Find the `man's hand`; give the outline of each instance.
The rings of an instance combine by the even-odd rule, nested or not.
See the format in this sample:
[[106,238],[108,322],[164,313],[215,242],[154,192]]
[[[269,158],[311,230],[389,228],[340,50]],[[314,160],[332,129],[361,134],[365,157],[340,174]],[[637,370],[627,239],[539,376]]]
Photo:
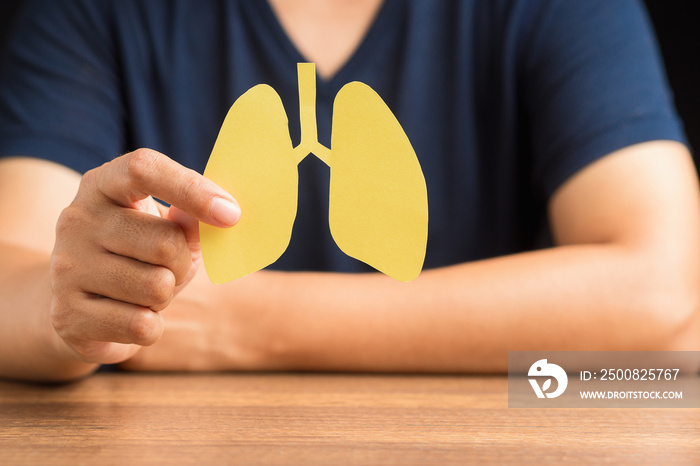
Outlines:
[[[138,351],[139,346],[151,345],[159,339],[163,330],[163,321],[159,312],[167,307],[171,300],[193,277],[201,258],[197,220],[219,227],[230,227],[239,221],[240,209],[232,196],[203,176],[178,164],[162,154],[146,149],[139,149],[88,172],[83,177],[76,198],[61,214],[56,227],[56,241],[51,260],[51,284],[53,292],[51,315],[53,325],[60,337],[86,362],[113,363],[127,359]],[[169,209],[157,203],[154,197],[173,205]]]

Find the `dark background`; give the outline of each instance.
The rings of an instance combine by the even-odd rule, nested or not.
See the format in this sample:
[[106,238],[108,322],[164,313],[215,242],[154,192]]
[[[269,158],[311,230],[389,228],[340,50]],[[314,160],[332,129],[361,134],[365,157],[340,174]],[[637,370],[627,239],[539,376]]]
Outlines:
[[700,49],[700,16],[697,12],[696,3],[692,1],[682,0],[645,0],[646,4],[655,27],[657,36],[665,63],[670,84],[674,92],[676,106],[685,124],[686,131],[696,159],[696,163],[700,162]]
[[[695,2],[684,0],[644,0],[654,24],[665,64],[670,84],[674,92],[677,109],[685,124],[686,131],[697,162],[700,166],[700,53],[698,49],[700,42],[700,14],[695,13]],[[0,0],[0,45],[3,42],[13,13],[22,0]],[[585,0],[569,0],[573,1],[587,1]]]

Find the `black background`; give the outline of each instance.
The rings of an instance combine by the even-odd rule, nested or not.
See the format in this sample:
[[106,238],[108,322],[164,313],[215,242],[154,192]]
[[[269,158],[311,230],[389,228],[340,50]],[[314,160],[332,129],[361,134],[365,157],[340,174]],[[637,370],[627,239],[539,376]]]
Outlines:
[[[695,2],[684,0],[644,0],[655,27],[670,84],[674,92],[677,109],[684,122],[686,131],[697,162],[700,166],[700,54],[698,50],[700,43],[700,14],[696,13]],[[0,44],[5,37],[13,14],[21,0],[0,0]],[[569,0],[573,1],[587,1],[585,0]]]

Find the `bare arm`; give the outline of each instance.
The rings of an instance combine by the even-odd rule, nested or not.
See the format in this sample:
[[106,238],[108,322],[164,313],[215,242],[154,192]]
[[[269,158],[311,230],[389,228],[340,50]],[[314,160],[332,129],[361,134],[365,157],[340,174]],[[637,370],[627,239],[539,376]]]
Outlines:
[[[69,170],[48,162],[19,158],[0,161],[0,214],[6,220],[0,229],[0,292],[4,298],[0,307],[0,376],[42,379],[69,379],[90,373],[98,364],[119,362],[129,358],[143,345],[153,344],[161,336],[163,324],[160,313],[194,277],[200,257],[197,219],[221,227],[234,225],[240,213],[231,196],[209,180],[154,151],[139,150],[90,171],[81,178]],[[150,194],[179,207],[159,208]]]
[[61,210],[69,204],[75,195],[80,179],[78,174],[62,166],[33,159],[8,159],[0,161],[0,225],[0,319],[0,376],[7,376],[37,379],[60,378],[73,378],[89,372],[96,366],[78,363],[55,333],[50,320],[51,291],[49,281],[49,261],[54,242],[55,225]]
[[[697,183],[687,150],[676,143],[657,142],[632,147],[599,161],[575,176],[556,193],[551,204],[551,219],[559,247],[427,271],[411,284],[399,283],[379,274],[355,275],[312,273],[260,272],[220,287],[209,284],[201,270],[178,295],[167,296],[166,331],[158,344],[142,349],[131,345],[127,353],[102,352],[103,361],[125,359],[135,354],[124,366],[136,369],[185,369],[192,370],[261,369],[468,371],[504,371],[508,350],[543,349],[699,349],[700,329],[697,306],[700,226]],[[10,194],[27,196],[22,209],[3,192],[2,215],[12,213],[19,220],[14,227],[3,226],[1,292],[7,298],[0,307],[0,366],[6,376],[46,379],[73,378],[93,371],[96,361],[82,355],[54,330],[55,320],[47,308],[53,297],[49,284],[48,260],[53,241],[51,226],[78,187],[80,177],[50,163],[22,161],[13,166],[0,164],[0,177],[17,180]],[[144,345],[156,342],[162,328],[160,319],[152,319],[133,340]],[[125,328],[115,325],[109,341],[123,341]],[[44,164],[41,170],[26,163]]]
[[[695,172],[688,151],[677,142],[653,142],[630,147],[598,161],[569,180],[551,199],[550,218],[558,247],[426,271],[413,283],[403,284],[379,274],[353,275],[310,273],[261,272],[220,287],[207,288],[204,279],[201,285],[218,304],[206,309],[200,305],[194,315],[190,307],[176,300],[169,309],[163,341],[138,353],[126,366],[135,369],[286,369],[400,371],[505,371],[508,350],[700,350],[700,317],[698,307],[698,287],[700,283],[700,205]],[[193,327],[202,335],[191,339]]]

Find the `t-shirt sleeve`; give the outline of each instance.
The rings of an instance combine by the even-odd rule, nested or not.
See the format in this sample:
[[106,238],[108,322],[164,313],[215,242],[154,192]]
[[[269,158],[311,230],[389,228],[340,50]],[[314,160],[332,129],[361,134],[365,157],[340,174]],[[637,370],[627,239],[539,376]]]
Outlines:
[[114,46],[109,39],[109,19],[104,8],[98,7],[108,2],[39,0],[26,2],[14,21],[13,28],[3,53],[0,80],[0,156],[16,155],[36,157],[58,162],[82,173],[111,159],[124,148],[123,100],[120,96],[119,81]]
[[570,176],[593,161],[623,147],[651,140],[673,140],[686,143],[681,123],[674,109],[672,94],[667,83],[654,35],[644,8],[635,0],[615,0],[555,1],[546,2],[534,24],[533,33],[524,64],[524,99],[534,157],[532,178],[546,199]]

